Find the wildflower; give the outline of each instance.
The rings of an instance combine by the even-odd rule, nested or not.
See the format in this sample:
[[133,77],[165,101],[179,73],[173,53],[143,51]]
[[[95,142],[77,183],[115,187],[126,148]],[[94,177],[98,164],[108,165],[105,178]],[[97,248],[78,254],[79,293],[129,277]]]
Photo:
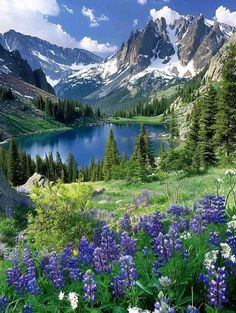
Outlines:
[[138,276],[132,256],[128,255],[124,255],[126,256],[121,256],[119,260],[121,270],[120,272],[120,276],[122,279],[125,285],[128,287],[132,285],[135,285],[137,277]]
[[7,308],[9,303],[7,297],[3,296],[1,297],[0,298],[0,312],[5,312],[5,311]]
[[107,256],[104,252],[102,248],[100,247],[96,247],[98,248],[95,248],[93,256],[93,261],[95,269],[98,273],[106,273],[110,272],[111,268],[110,264],[108,263]]
[[68,299],[71,305],[72,310],[76,310],[78,306],[78,297],[76,293],[74,292],[70,292],[68,295]]
[[130,231],[132,230],[132,226],[130,217],[128,213],[125,213],[123,217],[119,219],[119,227],[121,231],[131,232]]
[[171,206],[167,211],[168,214],[173,218],[180,218],[181,216],[185,216],[189,214],[190,212],[191,211],[187,208],[185,208],[181,206],[175,204]]
[[111,282],[110,284],[110,288],[112,295],[116,298],[122,297],[124,293],[124,283],[121,277],[120,276],[117,276],[113,277]]
[[224,267],[218,269],[215,273],[215,275],[210,278],[208,286],[208,296],[207,294],[208,300],[208,304],[217,308],[222,308],[223,304],[227,302],[228,301],[226,297],[226,271]]
[[139,224],[139,228],[142,229],[147,232],[150,236],[154,238],[159,235],[159,233],[163,231],[163,227],[162,216],[159,212],[155,212],[154,214],[147,216],[145,216],[141,217]]
[[217,259],[219,252],[218,250],[214,250],[207,252],[205,255],[204,265],[207,269],[211,269],[209,268],[214,267],[217,260]]
[[170,287],[172,282],[171,283],[171,279],[167,276],[163,276],[159,278],[159,281],[161,288],[168,288]]
[[227,225],[228,229],[236,230],[236,216],[235,214],[232,218],[232,221],[228,222]]
[[236,171],[229,169],[230,170],[225,170],[224,174],[227,176],[235,176],[236,175]]
[[161,291],[158,297],[158,301],[154,304],[156,305],[154,305],[155,309],[153,313],[175,313],[175,309],[170,307],[170,305],[168,299],[164,296],[162,292]]
[[28,305],[24,305],[22,313],[33,313],[33,311],[32,306]]
[[219,184],[223,183],[223,180],[220,178],[216,178],[215,181]]
[[58,298],[60,298],[58,299],[62,301],[64,299],[65,295],[65,293],[61,291],[59,294]]
[[53,284],[55,288],[63,288],[64,286],[64,280],[63,269],[59,261],[60,261],[60,259],[56,254],[54,251],[50,256],[48,256],[44,257],[41,263],[41,265],[44,275],[49,279],[50,279]]
[[108,262],[110,262],[116,260],[119,254],[119,248],[115,240],[115,235],[114,231],[110,229],[107,225],[106,225],[102,227],[101,242],[101,246],[102,250],[106,256]]
[[190,238],[191,238],[191,233],[186,231],[185,231],[181,234],[180,235],[180,239],[186,240]]
[[199,310],[195,307],[191,305],[188,305],[187,310],[186,308],[186,313],[199,313]]
[[221,240],[220,236],[218,232],[213,231],[209,234],[209,238],[208,243],[211,245],[218,247],[220,246]]
[[125,254],[129,255],[133,255],[135,254],[137,250],[137,246],[136,241],[135,239],[130,238],[127,232],[123,232],[121,235],[121,245],[125,253]]
[[81,238],[79,245],[79,259],[80,263],[84,264],[84,265],[88,264],[92,262],[94,249],[93,245],[84,237]]
[[93,279],[93,275],[91,271],[89,270],[84,274],[83,278],[84,288],[83,286],[84,294],[84,299],[85,299],[92,304],[94,303],[96,295],[97,286],[95,280]]
[[131,308],[128,308],[128,312],[131,313],[149,313],[151,312],[147,310],[143,311],[142,309],[135,307]]
[[234,255],[232,254],[232,250],[230,246],[226,243],[222,243],[220,244],[221,248],[221,253],[223,257],[224,258],[230,260],[234,263],[236,263],[236,259]]

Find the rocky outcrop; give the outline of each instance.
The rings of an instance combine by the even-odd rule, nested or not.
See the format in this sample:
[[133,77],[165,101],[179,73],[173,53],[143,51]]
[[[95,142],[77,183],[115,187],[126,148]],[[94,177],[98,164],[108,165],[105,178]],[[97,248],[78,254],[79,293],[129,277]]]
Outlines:
[[5,49],[0,45],[0,72],[1,72],[7,75],[11,75],[25,82],[35,86],[43,90],[52,94],[54,94],[54,91],[50,84],[47,81],[45,75],[41,69],[40,69],[33,71],[27,61],[23,59],[22,58],[19,52],[20,51],[14,51],[10,52]]
[[19,193],[13,188],[9,185],[3,172],[0,169],[0,211],[4,211],[7,208],[26,207],[33,207],[33,205],[29,197],[23,194]]
[[205,79],[208,81],[218,81],[222,80],[222,73],[223,67],[228,56],[228,52],[227,47],[231,45],[236,45],[236,33],[234,33],[230,38],[229,40],[220,50],[212,59],[210,63],[209,67],[205,75]]
[[21,192],[28,193],[29,193],[33,190],[32,189],[34,186],[45,187],[49,186],[50,182],[46,177],[40,174],[36,173],[34,173],[28,180],[24,185],[17,187],[17,190]]

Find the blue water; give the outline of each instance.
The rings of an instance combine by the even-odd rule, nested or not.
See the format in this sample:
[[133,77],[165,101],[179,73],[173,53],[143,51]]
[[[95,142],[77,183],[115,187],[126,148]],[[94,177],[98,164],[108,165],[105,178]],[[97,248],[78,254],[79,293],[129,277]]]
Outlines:
[[[113,129],[115,139],[116,139],[119,150],[123,156],[125,152],[129,157],[132,152],[136,136],[138,135],[140,129],[140,125],[132,124],[123,125],[105,124],[105,125],[85,127],[61,132],[45,133],[44,134],[19,137],[17,140],[19,147],[35,158],[36,155],[43,157],[51,152],[55,155],[58,150],[64,162],[70,152],[73,154],[79,166],[88,165],[93,157],[97,160],[101,160],[103,157],[105,145],[110,128]],[[164,127],[160,125],[143,125],[149,130],[154,151],[158,153],[160,146],[160,140],[159,138],[160,134],[164,132]]]

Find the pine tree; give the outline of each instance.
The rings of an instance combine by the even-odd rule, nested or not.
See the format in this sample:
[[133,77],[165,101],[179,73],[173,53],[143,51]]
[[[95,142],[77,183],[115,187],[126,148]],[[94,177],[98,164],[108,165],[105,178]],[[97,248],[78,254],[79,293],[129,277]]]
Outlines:
[[115,141],[112,129],[111,128],[109,134],[105,149],[104,159],[103,166],[103,172],[104,178],[106,181],[111,179],[112,177],[112,166],[115,165],[119,165],[120,163],[120,154],[117,147],[116,141]]
[[186,170],[189,171],[199,172],[200,166],[199,144],[200,121],[201,107],[201,102],[199,102],[194,105],[193,110],[191,116],[191,121],[190,128],[188,133],[186,142],[185,147],[185,154],[188,158],[187,166],[189,166],[189,170],[187,167]]
[[7,176],[9,181],[15,186],[20,185],[19,172],[19,167],[20,163],[18,147],[17,146],[16,141],[12,138],[10,141],[8,152],[7,169]]
[[74,158],[73,154],[71,152],[68,156],[67,161],[67,179],[69,183],[76,181],[76,180],[78,176],[77,162],[76,161]]
[[199,132],[199,142],[200,156],[201,164],[205,169],[209,166],[215,164],[216,160],[215,144],[214,140],[215,132],[215,128],[217,108],[217,93],[214,87],[211,84],[206,94],[205,95],[201,105],[200,131]]

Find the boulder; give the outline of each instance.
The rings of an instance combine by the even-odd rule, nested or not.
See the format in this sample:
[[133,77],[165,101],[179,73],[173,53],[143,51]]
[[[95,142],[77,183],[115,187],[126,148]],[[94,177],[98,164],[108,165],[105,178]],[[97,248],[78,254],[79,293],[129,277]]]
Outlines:
[[28,180],[24,185],[17,187],[18,192],[30,193],[32,190],[33,186],[45,187],[49,185],[50,185],[50,181],[44,176],[40,174],[36,173],[34,173]]

